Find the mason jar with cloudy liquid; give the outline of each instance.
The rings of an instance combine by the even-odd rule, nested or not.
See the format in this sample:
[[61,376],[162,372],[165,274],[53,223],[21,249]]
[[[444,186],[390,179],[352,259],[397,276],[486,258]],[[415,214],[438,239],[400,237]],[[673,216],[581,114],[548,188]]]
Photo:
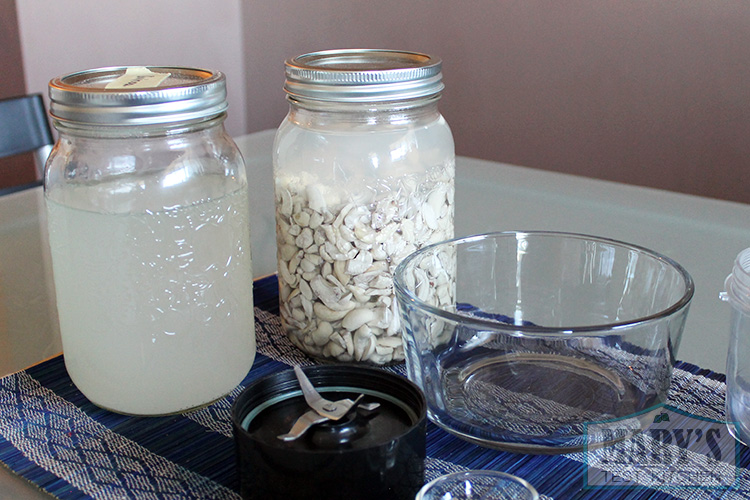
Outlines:
[[287,61],[285,90],[290,105],[288,115],[278,129],[274,148],[277,248],[281,319],[284,330],[294,344],[313,357],[329,361],[358,362],[381,365],[402,361],[404,356],[392,276],[396,265],[406,256],[423,246],[453,237],[455,159],[452,134],[437,105],[443,89],[441,61],[426,54],[384,50],[333,50],[302,55]]
[[212,402],[233,390],[251,369],[255,353],[248,191],[243,159],[223,127],[227,106],[224,74],[215,71],[169,67],[127,67],[90,70],[64,76],[50,81],[50,114],[60,135],[46,166],[45,191],[52,262],[65,364],[73,382],[96,406],[132,415],[159,415],[179,412]]

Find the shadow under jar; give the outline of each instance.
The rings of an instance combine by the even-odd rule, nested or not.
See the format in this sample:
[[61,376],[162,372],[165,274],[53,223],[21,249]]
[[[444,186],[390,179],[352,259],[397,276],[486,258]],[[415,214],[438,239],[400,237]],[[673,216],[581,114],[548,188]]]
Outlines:
[[653,421],[653,415],[666,401],[673,364],[694,290],[692,279],[682,266],[664,256],[636,246],[593,236],[543,232],[502,232],[448,241],[424,248],[403,261],[396,271],[395,285],[403,321],[409,378],[425,391],[430,419],[450,432],[481,445],[526,453],[564,453],[600,446],[629,437]]
[[284,330],[294,344],[308,354],[321,360],[382,365],[403,361],[404,356],[391,274],[399,262],[413,251],[429,244],[453,237],[454,145],[451,133],[437,106],[443,87],[440,60],[423,54],[381,50],[342,50],[308,54],[286,61],[286,88],[290,109],[275,138],[274,166],[280,310]]

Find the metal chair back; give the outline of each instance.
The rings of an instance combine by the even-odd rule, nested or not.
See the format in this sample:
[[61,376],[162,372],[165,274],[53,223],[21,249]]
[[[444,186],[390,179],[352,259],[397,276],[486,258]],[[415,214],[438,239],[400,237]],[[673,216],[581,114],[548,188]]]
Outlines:
[[54,142],[41,93],[24,96],[0,99],[0,159],[23,153],[33,152],[36,169],[36,181],[30,184],[8,187],[0,190],[0,195],[41,184],[43,177],[44,165]]

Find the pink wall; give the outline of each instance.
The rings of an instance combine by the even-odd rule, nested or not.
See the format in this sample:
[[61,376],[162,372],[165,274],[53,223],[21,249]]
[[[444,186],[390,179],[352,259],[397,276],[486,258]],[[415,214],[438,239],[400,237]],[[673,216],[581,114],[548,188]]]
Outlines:
[[0,98],[14,97],[25,93],[25,86],[20,43],[18,29],[15,0],[0,0],[0,48],[0,67],[5,68],[0,74]]
[[441,108],[453,129],[458,153],[516,164],[750,203],[750,4],[745,0],[682,0],[678,2],[646,0],[569,0],[558,2],[540,0],[416,1],[276,0],[272,2],[243,2],[244,46],[248,131],[277,126],[287,110],[282,91],[284,59],[299,53],[337,47],[376,47],[401,48],[432,53],[443,58],[446,88]]
[[113,2],[94,0],[59,1],[17,0],[18,17],[27,91],[46,94],[49,80],[57,76],[90,68],[126,65],[169,65],[203,67],[220,70],[226,74],[230,109],[226,124],[231,134],[238,135],[246,132],[243,53],[240,4],[239,0],[131,0],[124,2]]

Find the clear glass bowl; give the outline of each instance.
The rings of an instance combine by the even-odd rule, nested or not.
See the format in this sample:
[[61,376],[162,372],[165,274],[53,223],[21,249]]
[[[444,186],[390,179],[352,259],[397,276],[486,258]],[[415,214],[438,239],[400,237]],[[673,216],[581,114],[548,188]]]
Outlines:
[[538,492],[526,481],[518,477],[501,472],[486,470],[472,470],[444,475],[426,484],[416,496],[414,500],[536,500],[540,498]]
[[672,368],[694,290],[693,280],[683,267],[663,255],[626,243],[585,235],[548,232],[503,232],[451,240],[423,248],[406,258],[396,269],[394,282],[400,309],[409,377],[426,392],[429,417],[434,423],[463,438],[485,446],[526,453],[565,453],[616,442],[642,430],[666,401]]

